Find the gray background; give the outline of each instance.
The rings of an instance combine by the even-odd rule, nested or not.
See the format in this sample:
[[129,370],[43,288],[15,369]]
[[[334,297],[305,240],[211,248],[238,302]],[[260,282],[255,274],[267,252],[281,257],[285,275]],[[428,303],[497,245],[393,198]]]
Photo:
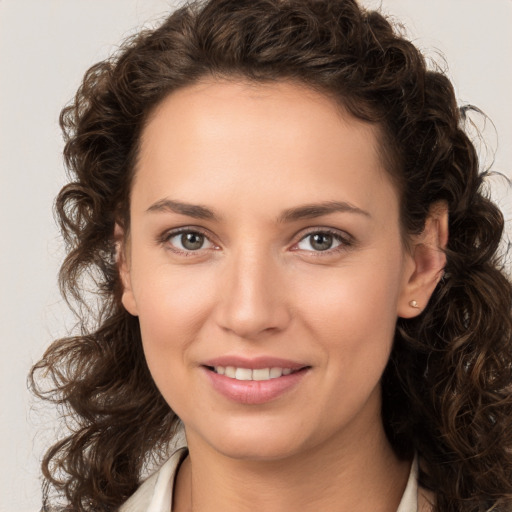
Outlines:
[[[73,95],[86,68],[108,55],[119,41],[147,22],[154,22],[176,3],[163,0],[0,0],[0,314],[0,401],[0,512],[34,512],[40,509],[39,460],[43,450],[54,437],[54,412],[46,406],[34,403],[26,389],[26,374],[52,339],[64,335],[73,325],[72,318],[63,304],[56,287],[56,275],[62,255],[62,245],[51,214],[52,201],[65,179],[61,156],[62,144],[57,122],[60,109]],[[461,103],[471,102],[484,110],[494,122],[500,139],[489,122],[485,131],[490,146],[498,146],[494,168],[512,178],[512,107],[510,99],[512,88],[511,62],[512,58],[512,0],[365,0],[364,4],[374,7],[381,5],[384,12],[391,13],[404,23],[410,36],[435,60],[439,51],[444,53]],[[498,178],[491,183],[494,196],[500,203],[508,218],[512,217],[512,194]]]

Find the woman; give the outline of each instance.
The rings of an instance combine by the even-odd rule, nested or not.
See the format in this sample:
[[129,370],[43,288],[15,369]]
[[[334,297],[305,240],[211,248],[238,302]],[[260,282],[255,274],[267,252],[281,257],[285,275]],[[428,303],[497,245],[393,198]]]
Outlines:
[[[32,371],[51,376],[54,387],[35,391],[65,406],[74,421],[71,434],[49,449],[42,466],[47,482],[65,497],[68,510],[174,511],[277,510],[467,511],[512,510],[511,285],[500,265],[498,249],[504,222],[498,209],[482,194],[476,151],[460,127],[465,112],[457,107],[451,84],[443,74],[427,70],[421,54],[378,13],[363,11],[351,0],[212,0],[179,8],[156,30],[143,33],[126,43],[117,56],[90,68],[73,103],[62,112],[61,123],[67,138],[65,156],[72,178],[57,198],[57,210],[70,251],[61,269],[61,283],[67,294],[85,305],[83,276],[91,276],[101,296],[97,324],[75,337],[56,341]],[[171,445],[183,431],[187,446],[171,454]],[[161,468],[140,485],[154,459]]]

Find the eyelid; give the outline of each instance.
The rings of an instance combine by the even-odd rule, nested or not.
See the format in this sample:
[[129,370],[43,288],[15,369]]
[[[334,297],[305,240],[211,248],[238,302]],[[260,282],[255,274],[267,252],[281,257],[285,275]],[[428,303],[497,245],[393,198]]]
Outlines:
[[[331,255],[334,253],[347,250],[355,245],[355,240],[353,236],[344,231],[338,229],[325,227],[313,227],[307,229],[306,231],[302,231],[295,237],[296,241],[292,244],[291,251],[301,251],[305,253],[309,253],[316,256]],[[328,234],[341,243],[337,246],[323,251],[319,251],[300,249],[297,247],[299,243],[309,236],[314,235],[315,234]]]
[[[353,236],[345,231],[334,228],[324,227],[319,226],[317,227],[311,227],[303,230],[295,236],[295,240],[289,250],[306,252],[318,256],[327,255],[347,250],[355,245],[356,241]],[[191,225],[187,225],[166,230],[157,238],[157,242],[162,245],[166,246],[175,253],[188,255],[199,254],[205,251],[220,249],[220,244],[215,241],[210,231],[199,226]],[[194,233],[194,232],[202,235],[215,247],[195,250],[181,250],[175,246],[170,247],[169,240],[173,237],[185,233]],[[298,244],[307,237],[318,233],[329,234],[341,243],[336,247],[322,251],[305,250],[297,248]]]
[[[189,255],[200,254],[206,251],[219,249],[219,244],[214,241],[210,232],[198,226],[190,225],[182,226],[166,230],[159,236],[157,240],[159,244],[163,245],[170,250],[179,254]],[[197,233],[205,237],[214,247],[203,248],[196,250],[183,250],[176,247],[169,243],[170,239],[185,233]]]

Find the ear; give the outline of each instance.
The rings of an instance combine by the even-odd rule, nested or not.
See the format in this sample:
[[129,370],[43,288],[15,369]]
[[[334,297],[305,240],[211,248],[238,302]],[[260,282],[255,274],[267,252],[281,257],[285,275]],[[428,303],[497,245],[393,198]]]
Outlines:
[[130,247],[128,237],[122,227],[116,222],[114,232],[114,237],[116,249],[116,261],[123,290],[121,300],[123,305],[128,312],[134,316],[138,315],[137,307],[132,288],[130,256]]
[[446,260],[445,249],[448,242],[448,207],[445,201],[432,204],[423,231],[420,235],[413,236],[411,242],[410,253],[406,256],[409,260],[404,278],[404,284],[399,298],[397,314],[403,318],[411,318],[419,315],[425,308],[435,288],[443,275]]

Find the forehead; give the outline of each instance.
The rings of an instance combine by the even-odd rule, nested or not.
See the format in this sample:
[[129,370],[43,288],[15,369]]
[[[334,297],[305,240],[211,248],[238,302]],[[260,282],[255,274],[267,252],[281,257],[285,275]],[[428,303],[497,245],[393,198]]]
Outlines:
[[211,79],[177,90],[164,99],[152,113],[143,132],[134,186],[142,187],[149,200],[157,201],[167,188],[171,194],[195,195],[196,200],[204,203],[216,196],[215,191],[261,195],[262,201],[274,197],[276,191],[294,197],[296,201],[336,200],[340,197],[327,198],[326,194],[334,195],[333,187],[364,203],[371,203],[376,193],[390,187],[390,179],[381,162],[380,153],[380,135],[378,126],[358,120],[327,96],[296,83],[280,82],[263,84],[241,81]]
[[[298,135],[305,135],[309,127],[309,136],[316,140],[315,133],[320,137],[326,138],[331,127],[333,136],[339,124],[351,125],[352,130],[366,131],[368,147],[373,146],[373,150],[379,150],[380,126],[358,120],[343,107],[341,102],[310,88],[304,84],[290,81],[260,82],[231,78],[206,78],[196,83],[179,89],[171,93],[155,108],[147,121],[142,140],[143,145],[151,135],[151,126],[172,123],[174,118],[176,131],[187,137],[196,133],[194,129],[206,128],[212,135],[212,128],[216,124],[215,130],[220,134],[221,125],[217,121],[229,121],[230,127],[244,126],[239,136],[246,137],[259,135],[250,129],[257,124],[267,123],[267,139],[273,136],[271,128],[278,125],[276,121],[293,123],[295,129],[289,132],[291,138]],[[282,140],[284,133],[279,133]],[[317,129],[322,126],[322,130]]]

